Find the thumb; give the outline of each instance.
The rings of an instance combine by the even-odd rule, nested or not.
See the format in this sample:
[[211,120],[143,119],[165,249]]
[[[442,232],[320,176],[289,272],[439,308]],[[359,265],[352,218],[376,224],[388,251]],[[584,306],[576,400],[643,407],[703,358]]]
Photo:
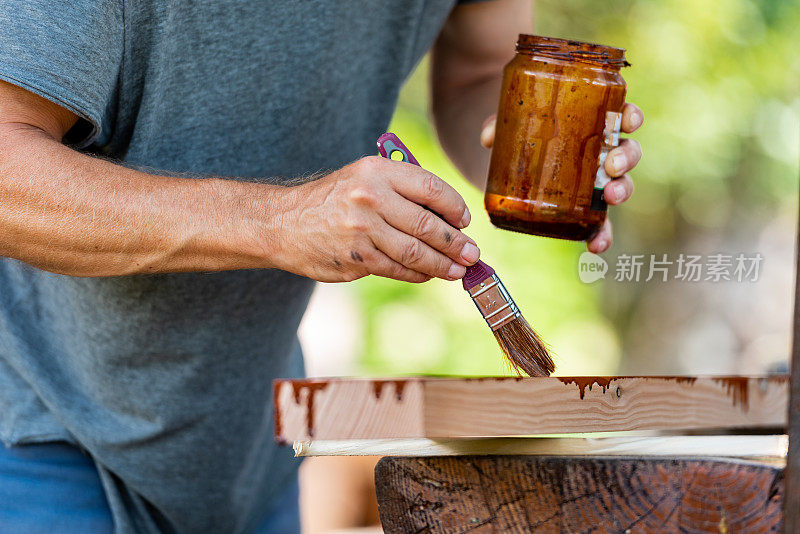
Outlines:
[[495,136],[496,114],[493,114],[486,119],[483,124],[481,129],[480,140],[482,146],[486,148],[492,148]]

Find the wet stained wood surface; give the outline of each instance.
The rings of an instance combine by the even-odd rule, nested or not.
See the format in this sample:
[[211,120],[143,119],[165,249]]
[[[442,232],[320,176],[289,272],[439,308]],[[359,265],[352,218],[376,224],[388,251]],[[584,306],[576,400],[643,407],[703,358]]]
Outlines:
[[376,487],[382,525],[387,533],[437,533],[616,532],[759,533],[781,531],[783,472],[779,466],[755,462],[706,459],[596,458],[509,456],[415,457],[384,457],[376,466]]
[[277,380],[274,384],[274,419],[276,440],[285,443],[301,440],[488,437],[636,430],[667,430],[733,428],[783,428],[786,424],[789,380],[785,374],[767,377],[637,377],[437,378]]

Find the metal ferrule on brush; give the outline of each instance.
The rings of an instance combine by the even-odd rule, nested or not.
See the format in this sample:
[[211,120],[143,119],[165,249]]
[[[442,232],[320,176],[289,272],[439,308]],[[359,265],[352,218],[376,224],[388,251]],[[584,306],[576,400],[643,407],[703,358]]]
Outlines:
[[495,331],[520,316],[518,308],[492,267],[479,260],[477,263],[467,268],[466,274],[462,280],[464,289],[469,293],[490,328]]
[[474,302],[490,328],[494,331],[500,328],[521,315],[515,303],[502,283],[496,274],[492,274],[491,277],[476,285],[468,291]]

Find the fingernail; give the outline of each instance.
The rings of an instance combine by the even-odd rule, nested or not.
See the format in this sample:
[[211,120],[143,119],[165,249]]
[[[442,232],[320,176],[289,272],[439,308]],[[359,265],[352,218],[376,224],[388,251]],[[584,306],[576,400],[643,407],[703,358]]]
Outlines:
[[598,252],[602,252],[605,251],[608,245],[607,246],[607,241],[603,240],[602,240],[598,242],[597,247]]
[[461,228],[464,228],[468,226],[471,220],[471,215],[468,209],[469,208],[465,208],[460,224]]
[[623,172],[627,166],[627,158],[623,153],[619,153],[614,155],[612,163],[614,170],[619,173]]
[[632,114],[631,119],[631,125],[633,128],[637,128],[641,125],[643,121],[643,117],[641,113],[637,111]]
[[466,267],[455,263],[453,263],[450,268],[448,272],[448,278],[452,280],[460,279],[464,276],[466,271]]
[[620,201],[624,198],[625,194],[625,187],[620,184],[614,184],[613,188],[614,194],[614,200],[616,201]]
[[480,252],[478,248],[475,244],[469,242],[464,245],[460,254],[461,258],[465,261],[471,265],[477,261],[480,255]]

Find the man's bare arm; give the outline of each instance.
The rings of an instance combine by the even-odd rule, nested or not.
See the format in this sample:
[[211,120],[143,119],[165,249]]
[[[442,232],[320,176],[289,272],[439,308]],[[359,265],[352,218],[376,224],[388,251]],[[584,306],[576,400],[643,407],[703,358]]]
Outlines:
[[533,33],[532,0],[494,0],[459,6],[454,9],[442,30],[432,51],[431,82],[432,93],[431,103],[433,115],[440,141],[445,151],[464,176],[482,190],[486,182],[490,153],[479,144],[482,126],[488,117],[496,112],[504,65],[514,56],[517,37],[521,33]]
[[[419,168],[374,156],[359,160],[316,181],[291,188],[219,178],[187,178],[153,175],[80,153],[60,143],[62,138],[78,117],[54,103],[8,83],[0,82],[0,255],[15,258],[45,270],[76,276],[111,276],[146,273],[225,270],[249,268],[278,268],[323,281],[346,281],[373,274],[419,283],[435,276],[452,280],[463,276],[465,267],[478,259],[478,249],[459,229],[469,224],[469,213],[461,197],[441,179]],[[445,216],[445,221],[431,215],[424,205]]]
[[[215,179],[194,179],[152,175],[79,153],[62,144],[60,139],[78,119],[73,113],[43,98],[8,83],[0,82],[0,254],[22,260],[42,269],[75,276],[106,276],[142,273],[235,269],[270,265],[264,252],[270,245],[253,240],[256,232],[270,233],[254,227],[253,212],[269,213],[269,195],[253,195],[255,187],[266,191],[270,187]],[[256,223],[267,226],[280,224],[263,216]]]

